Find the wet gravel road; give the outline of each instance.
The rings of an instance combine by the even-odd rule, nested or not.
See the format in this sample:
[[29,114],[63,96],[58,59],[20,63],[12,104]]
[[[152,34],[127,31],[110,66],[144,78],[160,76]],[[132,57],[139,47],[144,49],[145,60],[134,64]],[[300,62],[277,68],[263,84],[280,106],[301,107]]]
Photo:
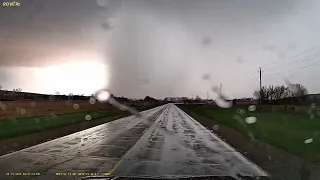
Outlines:
[[41,144],[9,154],[0,157],[0,179],[44,179],[74,179],[80,176],[87,175],[98,175],[135,176],[146,175],[150,176],[173,175],[224,175],[236,176],[236,174],[254,176],[267,176],[265,172],[221,140],[176,106],[172,104],[167,104],[142,112],[142,117],[132,116],[124,118]]

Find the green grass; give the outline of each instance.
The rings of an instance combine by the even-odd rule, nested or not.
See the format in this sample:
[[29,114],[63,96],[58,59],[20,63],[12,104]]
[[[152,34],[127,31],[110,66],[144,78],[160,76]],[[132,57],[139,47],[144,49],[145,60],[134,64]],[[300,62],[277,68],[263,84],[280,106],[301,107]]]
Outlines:
[[62,114],[50,116],[33,117],[27,118],[22,118],[3,120],[0,121],[0,140],[19,136],[27,134],[41,131],[60,127],[79,123],[87,121],[85,118],[86,115],[90,115],[92,120],[98,119],[118,114],[122,112],[119,110],[100,110],[96,111],[78,112],[74,113]]
[[[203,107],[199,108],[188,108],[192,111],[212,119],[218,123],[228,126],[244,134],[249,138],[249,133],[253,133],[254,137],[263,141],[281,148],[291,153],[312,161],[320,161],[320,117],[315,117],[311,120],[309,115],[295,114],[272,112],[266,112],[260,111],[250,112],[246,110],[244,115],[240,115],[235,108],[229,109],[225,109],[210,107]],[[253,116],[257,118],[256,122],[252,124],[245,123],[245,118],[249,116]],[[309,144],[305,144],[304,141],[309,138],[313,138],[313,142]],[[242,120],[238,120],[234,116],[236,115],[240,116]]]

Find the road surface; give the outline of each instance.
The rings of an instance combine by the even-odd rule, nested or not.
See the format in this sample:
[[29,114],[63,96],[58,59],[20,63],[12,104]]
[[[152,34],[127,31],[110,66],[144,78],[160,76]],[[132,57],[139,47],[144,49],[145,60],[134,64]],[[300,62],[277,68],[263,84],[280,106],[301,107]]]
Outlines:
[[142,112],[142,117],[132,116],[123,118],[70,135],[28,148],[9,154],[0,157],[0,179],[43,179],[44,175],[48,179],[74,179],[82,175],[90,175],[88,174],[95,175],[136,176],[146,175],[151,176],[176,175],[200,175],[235,176],[238,174],[246,176],[266,176],[267,174],[255,164],[245,158],[231,147],[205,128],[199,123],[173,104],[167,104]]

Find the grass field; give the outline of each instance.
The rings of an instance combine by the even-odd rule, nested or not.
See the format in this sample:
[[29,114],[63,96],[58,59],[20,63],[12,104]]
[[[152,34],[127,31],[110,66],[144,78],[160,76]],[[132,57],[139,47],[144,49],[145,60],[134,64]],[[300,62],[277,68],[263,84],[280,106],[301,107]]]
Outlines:
[[[12,117],[0,120],[0,140],[19,136],[27,134],[60,127],[80,123],[85,121],[98,119],[106,117],[120,114],[124,114],[124,112],[120,110],[107,105],[102,106],[101,104],[94,105],[90,104],[88,106],[86,102],[56,102],[54,103],[50,102],[38,102],[36,107],[30,108],[25,111],[34,111],[38,112],[43,116],[31,116],[23,117],[18,116],[22,114],[18,111],[9,111],[6,109],[7,113],[11,116],[18,114],[17,118]],[[9,104],[13,110],[15,105],[22,108],[27,108],[30,102],[10,102],[11,104],[6,103],[6,107],[10,108]],[[134,107],[136,110],[141,111],[149,109],[154,107],[158,105],[148,105],[144,106],[138,106]],[[73,106],[74,104],[78,104],[79,108],[74,110]],[[100,110],[95,109],[100,107]],[[13,112],[10,114],[8,112]],[[47,105],[44,107],[42,106]]]
[[103,110],[93,111],[81,112],[62,114],[46,116],[32,117],[21,118],[4,120],[0,121],[0,140],[3,139],[15,137],[20,136],[26,134],[37,132],[45,130],[52,129],[73,124],[84,122],[89,120],[93,120],[110,116],[122,113],[120,110],[113,110]]
[[[216,122],[230,127],[245,134],[249,138],[253,134],[254,138],[258,139],[283,149],[287,151],[311,161],[320,162],[320,117],[316,116],[312,118],[308,115],[271,112],[255,111],[251,112],[246,109],[240,110],[239,108],[225,109],[210,107],[202,107],[198,108],[194,107],[188,109],[209,118],[213,119]],[[258,118],[255,123],[249,124],[245,121],[246,118],[251,116]],[[314,140],[310,143],[305,143],[306,139],[310,139]]]

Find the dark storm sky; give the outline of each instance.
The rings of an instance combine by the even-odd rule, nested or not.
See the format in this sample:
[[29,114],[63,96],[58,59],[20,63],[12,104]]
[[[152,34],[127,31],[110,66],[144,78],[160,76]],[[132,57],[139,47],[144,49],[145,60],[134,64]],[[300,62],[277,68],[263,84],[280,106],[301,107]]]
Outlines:
[[[41,75],[35,70],[84,58],[88,62],[104,62],[108,67],[109,89],[117,95],[133,97],[142,97],[148,95],[160,98],[168,96],[189,96],[197,94],[206,98],[206,93],[213,86],[223,83],[223,92],[231,97],[252,96],[253,90],[259,86],[257,70],[259,66],[272,63],[268,66],[263,66],[263,85],[284,84],[284,78],[305,85],[311,93],[320,92],[320,87],[315,80],[320,77],[317,71],[319,67],[317,56],[320,39],[318,35],[320,29],[319,14],[320,2],[315,0],[306,1],[300,0],[273,0],[263,1],[245,0],[239,1],[229,0],[129,0],[125,1],[117,0],[102,1],[80,0],[20,0],[21,7],[0,9],[0,83],[8,89],[19,87],[27,91],[52,93],[37,80]],[[71,82],[69,90],[81,93],[81,86],[73,86]],[[295,55],[310,49],[314,49],[296,57]],[[210,76],[210,81],[204,80],[203,75]],[[94,91],[94,87],[84,87],[84,89]],[[93,70],[83,73],[95,74]],[[57,91],[61,87],[56,87],[52,92]],[[76,78],[76,74],[68,74]]]

